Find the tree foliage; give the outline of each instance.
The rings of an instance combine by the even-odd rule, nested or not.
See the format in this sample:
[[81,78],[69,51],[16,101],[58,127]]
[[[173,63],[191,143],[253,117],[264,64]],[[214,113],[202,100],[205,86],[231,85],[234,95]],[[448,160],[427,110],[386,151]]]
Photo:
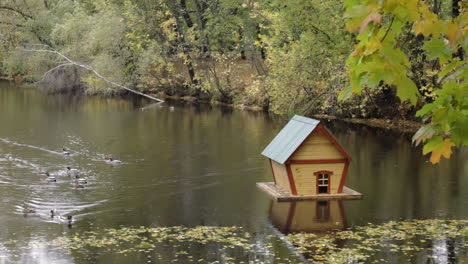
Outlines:
[[[418,104],[418,98],[423,107],[417,112],[417,116],[428,122],[412,137],[415,143],[425,142],[423,153],[433,152],[430,159],[433,164],[439,162],[441,156],[448,158],[452,154],[451,147],[456,146],[468,145],[468,103],[467,66],[464,53],[468,44],[467,26],[468,16],[465,7],[460,6],[461,12],[455,17],[446,19],[430,10],[430,6],[425,1],[411,0],[389,0],[385,1],[371,0],[361,1],[349,0],[345,2],[346,11],[345,15],[347,29],[351,32],[357,32],[356,38],[358,42],[347,61],[349,72],[350,86],[341,92],[341,98],[347,98],[354,93],[358,94],[362,92],[363,87],[374,88],[382,87],[382,83],[396,88],[398,97],[403,101],[407,100],[413,105]],[[433,69],[437,72],[432,74],[440,88],[433,92],[432,97],[426,101],[420,95],[423,87],[417,85],[409,74],[413,63],[404,51],[404,34],[411,34],[422,39],[422,51],[428,60],[433,60]]]
[[[52,54],[34,54],[21,52],[18,47],[33,44],[46,44],[74,60],[90,65],[107,78],[140,91],[180,96],[192,96],[203,99],[247,105],[259,105],[276,113],[326,114],[349,118],[380,118],[422,120],[426,125],[413,136],[416,144],[425,143],[424,153],[432,152],[431,161],[436,162],[442,157],[449,157],[453,147],[467,144],[468,121],[466,75],[467,16],[466,9],[459,0],[347,0],[344,5],[340,0],[321,1],[313,0],[175,0],[0,0],[0,75],[17,80],[33,81],[43,79],[44,88],[55,91],[83,90],[88,93],[122,93],[88,72],[68,67],[56,67],[64,62]],[[54,68],[44,79],[44,73]]]
[[271,109],[276,112],[287,112],[296,111],[304,113],[309,113],[333,98],[336,94],[338,89],[346,82],[344,66],[344,57],[349,53],[351,46],[351,37],[345,33],[341,9],[341,1],[295,0],[286,2],[274,0],[269,2],[268,6],[262,9],[263,15],[268,18],[269,23],[266,27],[270,33],[264,39],[268,55],[269,72],[267,82],[272,103]]

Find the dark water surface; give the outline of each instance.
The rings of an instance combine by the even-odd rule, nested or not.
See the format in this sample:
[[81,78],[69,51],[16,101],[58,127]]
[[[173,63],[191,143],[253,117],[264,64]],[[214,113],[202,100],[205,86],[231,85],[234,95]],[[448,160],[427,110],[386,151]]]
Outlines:
[[[267,243],[268,235],[279,236],[279,232],[310,231],[327,231],[330,225],[317,225],[317,206],[315,202],[279,205],[255,187],[256,182],[272,181],[268,161],[260,153],[286,122],[272,119],[264,114],[211,107],[206,105],[191,106],[174,103],[150,106],[151,102],[91,97],[49,96],[29,88],[20,89],[6,82],[0,83],[0,241],[47,241],[62,235],[120,227],[196,225],[240,226],[255,234],[258,244]],[[443,160],[439,166],[431,165],[418,149],[411,146],[409,136],[335,122],[325,125],[354,159],[350,166],[346,185],[364,194],[364,200],[329,204],[330,223],[338,228],[403,219],[422,219],[435,218],[468,219],[468,150],[464,149],[456,151],[450,160]],[[73,254],[47,250],[47,247],[33,247],[18,254],[9,253],[0,243],[0,263],[170,263],[172,249],[160,249],[160,259],[153,259],[149,256],[128,256],[103,253],[99,249]],[[83,189],[77,188],[66,172],[66,165],[76,168],[88,177],[89,184]],[[294,259],[286,244],[277,241],[273,248],[267,248],[275,257],[262,260],[267,263],[276,263],[275,256]],[[73,215],[76,221],[71,228],[48,215],[51,208],[63,215]],[[124,162],[119,166],[112,166],[102,159],[107,153]],[[57,183],[48,183],[39,170],[48,171],[57,178]],[[260,251],[257,256],[244,256],[245,262],[263,258]],[[35,209],[36,213],[23,216],[23,207]],[[71,156],[61,155],[62,146],[70,150]],[[203,257],[208,250],[200,247],[198,254]],[[222,254],[214,257],[224,264]],[[180,263],[192,263],[180,259]]]

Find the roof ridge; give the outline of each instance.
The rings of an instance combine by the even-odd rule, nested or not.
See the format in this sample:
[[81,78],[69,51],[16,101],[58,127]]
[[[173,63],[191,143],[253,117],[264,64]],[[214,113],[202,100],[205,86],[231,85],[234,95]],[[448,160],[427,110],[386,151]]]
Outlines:
[[[300,122],[306,124],[310,125],[312,124],[299,120],[293,118],[294,121]],[[322,122],[320,120],[310,119],[316,121],[319,123]]]

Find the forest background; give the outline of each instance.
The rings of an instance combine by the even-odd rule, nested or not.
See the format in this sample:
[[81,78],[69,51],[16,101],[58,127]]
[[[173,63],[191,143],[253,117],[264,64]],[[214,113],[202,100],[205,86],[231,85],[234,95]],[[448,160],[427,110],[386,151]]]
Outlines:
[[[415,143],[426,142],[425,153],[439,151],[433,161],[437,162],[441,156],[450,156],[452,146],[468,145],[468,109],[465,53],[467,42],[466,8],[460,0],[397,1],[313,0],[42,0],[0,0],[0,76],[20,82],[34,82],[51,92],[82,92],[87,94],[116,95],[128,92],[104,81],[90,71],[71,65],[52,52],[29,52],[33,50],[55,49],[73,60],[90,66],[106,78],[141,92],[161,97],[168,96],[261,108],[279,114],[327,115],[342,118],[372,118],[410,120],[427,124],[414,136]],[[387,64],[392,70],[384,69]]]

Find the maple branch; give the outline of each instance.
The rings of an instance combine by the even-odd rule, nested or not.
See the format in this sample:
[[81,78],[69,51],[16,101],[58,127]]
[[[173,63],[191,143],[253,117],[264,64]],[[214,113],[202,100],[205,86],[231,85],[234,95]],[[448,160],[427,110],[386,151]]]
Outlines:
[[380,42],[382,43],[384,41],[388,34],[394,21],[395,17],[396,16],[392,16],[392,18],[389,26],[386,31],[384,36],[383,37]]

